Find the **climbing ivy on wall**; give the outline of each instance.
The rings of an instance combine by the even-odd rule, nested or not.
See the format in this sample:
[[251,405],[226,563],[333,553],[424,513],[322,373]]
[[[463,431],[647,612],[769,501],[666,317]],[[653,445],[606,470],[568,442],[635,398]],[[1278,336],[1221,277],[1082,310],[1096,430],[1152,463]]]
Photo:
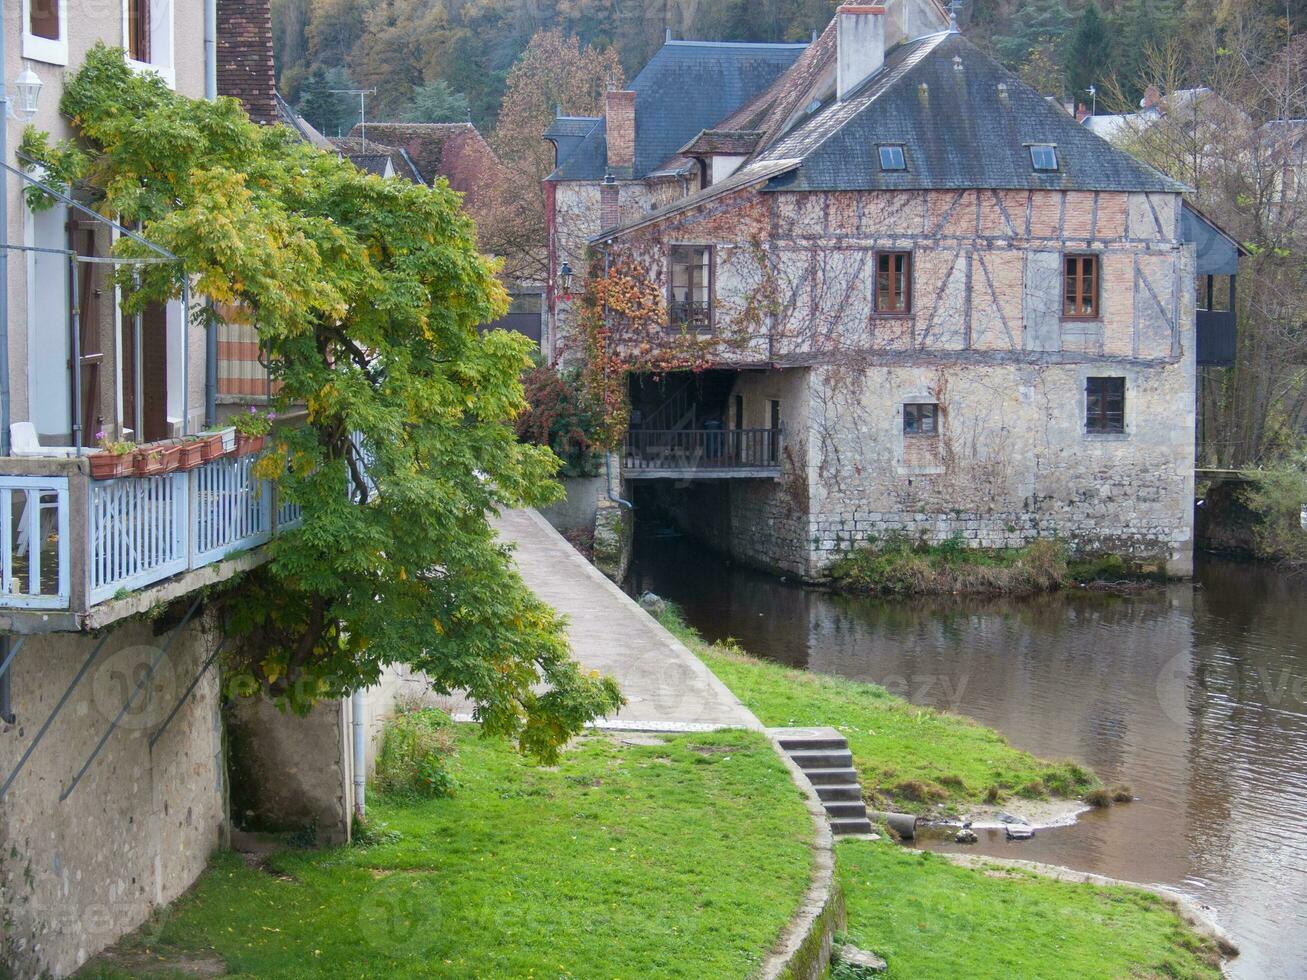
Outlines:
[[[363,174],[347,162],[296,141],[286,129],[252,125],[234,100],[197,101],[172,93],[159,78],[130,71],[120,50],[99,46],[68,80],[61,106],[81,136],[78,148],[29,132],[23,146],[55,179],[73,184],[106,214],[141,224],[145,235],[181,257],[198,294],[243,308],[251,316],[283,410],[306,406],[307,425],[279,429],[259,472],[277,483],[280,496],[304,507],[303,525],[271,543],[272,560],[230,594],[230,624],[239,643],[231,668],[241,693],[264,692],[296,711],[375,681],[386,664],[404,664],[428,674],[438,691],[467,690],[487,731],[517,736],[523,747],[546,757],[587,721],[614,710],[621,701],[613,681],[582,672],[570,658],[561,619],[527,590],[487,520],[494,509],[546,503],[559,493],[551,478],[560,461],[546,448],[518,443],[509,423],[524,407],[520,374],[529,362],[527,340],[502,331],[480,334],[476,327],[503,314],[507,301],[490,262],[476,252],[473,226],[444,182],[430,188]],[[181,284],[174,266],[148,266],[126,305],[176,298]],[[139,244],[120,239],[122,254],[142,254]]]

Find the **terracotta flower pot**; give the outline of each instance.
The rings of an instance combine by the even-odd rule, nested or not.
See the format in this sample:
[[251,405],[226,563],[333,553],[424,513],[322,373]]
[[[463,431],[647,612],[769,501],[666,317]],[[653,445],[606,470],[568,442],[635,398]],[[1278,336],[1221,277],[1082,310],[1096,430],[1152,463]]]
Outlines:
[[133,455],[134,465],[134,474],[139,477],[157,476],[166,472],[163,451],[159,448],[141,448],[136,450]]
[[162,473],[173,472],[179,468],[183,450],[183,446],[179,441],[162,445],[159,451],[163,468]]
[[133,454],[116,454],[104,452],[89,455],[91,467],[91,475],[93,479],[100,480],[114,479],[131,474],[133,467]]
[[229,452],[224,443],[223,433],[219,432],[202,436],[199,440],[202,450],[203,460],[207,461],[220,458]]
[[241,456],[257,453],[263,450],[266,443],[267,435],[251,436],[244,435],[238,432],[236,438],[236,455]]
[[202,465],[205,457],[205,440],[198,439],[184,441],[180,446],[180,451],[177,468],[183,470],[190,470]]

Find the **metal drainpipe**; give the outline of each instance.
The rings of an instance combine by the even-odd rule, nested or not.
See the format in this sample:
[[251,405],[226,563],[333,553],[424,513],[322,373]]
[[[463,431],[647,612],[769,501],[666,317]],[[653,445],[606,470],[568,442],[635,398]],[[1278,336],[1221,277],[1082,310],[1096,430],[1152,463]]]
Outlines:
[[353,760],[354,812],[355,818],[362,819],[365,815],[366,771],[366,743],[364,690],[360,688],[354,691],[351,699],[353,722]]
[[[206,298],[206,305],[211,313],[206,319],[205,390],[205,427],[211,427],[216,424],[216,402],[218,383],[218,340],[212,300]],[[205,0],[204,12],[205,50],[205,96],[210,102],[217,99],[217,25],[216,0]]]
[[[12,709],[11,685],[10,680],[11,674],[9,669],[5,669],[0,675],[0,723],[10,725],[15,722],[16,717]],[[9,635],[2,635],[0,639],[0,666],[11,667],[9,654],[11,641]]]
[[[9,274],[8,250],[0,247],[0,456],[10,456],[10,382],[8,297]],[[8,9],[0,10],[0,162],[8,164],[8,119],[10,104],[7,89],[7,68],[6,64],[7,34],[6,28]],[[0,174],[0,242],[8,243],[9,239],[8,172],[3,170]]]

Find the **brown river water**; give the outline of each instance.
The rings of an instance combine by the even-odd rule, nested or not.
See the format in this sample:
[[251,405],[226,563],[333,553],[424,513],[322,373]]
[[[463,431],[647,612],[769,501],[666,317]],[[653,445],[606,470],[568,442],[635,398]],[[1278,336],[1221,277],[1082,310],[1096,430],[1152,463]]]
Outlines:
[[998,832],[982,832],[979,845],[923,844],[1044,862],[1139,882],[1172,886],[1205,904],[1242,949],[1227,971],[1236,978],[1307,978],[1307,580],[1253,564],[1201,558],[1195,579],[1124,598],[1080,591],[1023,599],[882,600],[831,595],[744,568],[733,566],[678,538],[645,532],[638,535],[628,591],[652,591],[679,604],[692,624],[710,639],[732,637],[757,656],[812,670],[881,684],[913,701],[967,715],[1004,733],[1014,745],[1045,757],[1073,759],[1092,766],[1108,784],[1127,783],[1138,797],[1133,803],[1084,814],[1074,826],[1040,830],[1031,841],[1010,843]]

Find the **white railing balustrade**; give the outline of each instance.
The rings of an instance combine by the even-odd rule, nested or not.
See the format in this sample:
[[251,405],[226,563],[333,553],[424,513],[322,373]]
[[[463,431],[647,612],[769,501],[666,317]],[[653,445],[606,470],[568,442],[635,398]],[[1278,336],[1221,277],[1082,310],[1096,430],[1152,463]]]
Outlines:
[[59,609],[68,606],[71,581],[69,520],[69,481],[67,476],[4,476],[0,479],[0,606],[36,609]]
[[235,552],[266,543],[272,536],[272,509],[273,489],[270,482],[255,479],[251,472],[259,456],[247,455],[213,460],[190,472],[191,500],[191,543],[190,568],[198,568],[213,563]]
[[89,535],[88,560],[89,580],[88,597],[92,604],[173,575],[189,567],[188,538],[188,472],[175,472],[155,477],[128,478],[90,482],[88,513]]

